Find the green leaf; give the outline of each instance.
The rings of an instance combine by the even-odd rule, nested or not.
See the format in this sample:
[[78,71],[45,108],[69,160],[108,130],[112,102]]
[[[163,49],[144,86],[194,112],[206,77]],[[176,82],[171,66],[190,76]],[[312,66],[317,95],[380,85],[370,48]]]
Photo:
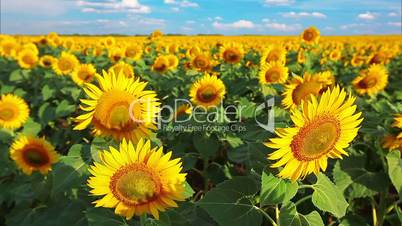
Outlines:
[[203,199],[198,202],[198,205],[206,211],[220,226],[233,226],[256,225],[261,225],[262,221],[262,217],[253,204],[251,199],[258,190],[257,184],[251,177],[234,177],[233,179],[225,181],[207,193]]
[[86,210],[85,214],[87,218],[88,224],[90,226],[112,226],[110,225],[117,226],[126,226],[128,225],[124,219],[124,218],[120,217],[114,213],[111,209],[101,208],[91,208]]
[[37,136],[37,135],[41,130],[41,125],[33,120],[32,118],[29,118],[27,122],[25,124],[22,131],[23,134],[29,136]]
[[46,84],[47,85],[44,85],[41,92],[42,92],[42,96],[44,102],[45,101],[49,99],[55,94],[55,90],[51,88]]
[[55,113],[56,113],[56,117],[63,117],[67,116],[75,111],[76,107],[75,105],[71,105],[67,100],[64,100],[60,102],[56,108]]
[[283,203],[288,201],[296,195],[298,189],[298,185],[296,182],[292,183],[291,181],[282,179],[277,177],[270,173],[263,172],[262,177],[262,184],[260,197],[262,205],[267,205]]
[[362,216],[352,214],[348,214],[343,218],[340,224],[340,226],[357,226],[355,225],[364,226],[368,226],[367,222],[366,222],[365,218],[361,217]]
[[187,183],[187,180],[185,183],[184,198],[186,199],[192,197],[195,192],[194,191],[191,186]]
[[402,200],[402,164],[401,153],[398,151],[391,151],[391,152],[387,154],[386,158],[388,163],[388,171],[389,179],[390,177],[392,183],[395,187],[398,192]]
[[346,201],[342,193],[328,178],[328,177],[321,173],[317,174],[317,182],[311,186],[314,190],[312,197],[312,201],[315,206],[319,209],[323,211],[329,212],[338,218],[344,217],[347,208],[349,204]]
[[283,205],[282,206],[280,210],[279,221],[280,225],[287,226],[324,226],[323,222],[320,215],[317,211],[314,211],[306,215],[299,214],[297,211],[296,206],[293,202],[288,202]]
[[402,225],[402,211],[400,207],[395,204],[395,207],[394,207],[398,216],[400,222]]
[[204,158],[208,158],[216,154],[219,149],[219,146],[220,144],[216,137],[212,135],[208,137],[209,136],[203,135],[205,136],[193,136],[193,141],[194,145],[197,150],[201,155]]
[[86,178],[84,178],[87,173],[87,166],[86,162],[82,159],[81,152],[84,145],[77,144],[72,146],[72,147],[69,151],[68,155],[60,157],[60,161],[54,167],[52,171],[53,186],[51,191],[52,196],[56,195],[63,192],[71,190],[72,188],[76,188],[83,185]]
[[55,109],[53,106],[52,108],[48,102],[47,102],[40,106],[40,107],[38,111],[38,116],[42,123],[46,125],[49,122],[55,119],[56,118]]

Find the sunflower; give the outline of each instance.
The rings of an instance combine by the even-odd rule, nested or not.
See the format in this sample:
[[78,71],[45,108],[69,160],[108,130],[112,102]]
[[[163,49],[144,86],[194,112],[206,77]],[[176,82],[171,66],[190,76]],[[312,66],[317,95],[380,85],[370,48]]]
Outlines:
[[369,67],[367,71],[362,71],[360,75],[354,79],[352,83],[357,93],[361,95],[366,94],[371,95],[369,96],[376,94],[381,91],[384,90],[388,83],[388,73],[386,68],[382,65],[373,65]]
[[177,68],[178,64],[179,64],[179,60],[175,55],[171,54],[170,54],[165,57],[168,59],[169,63],[169,69],[173,69]]
[[115,45],[116,41],[114,37],[110,36],[106,37],[103,41],[103,44],[108,48],[109,48]]
[[54,149],[54,147],[50,144],[43,138],[38,138],[22,136],[15,140],[10,149],[10,153],[11,157],[16,163],[19,168],[27,175],[31,175],[33,171],[38,171],[43,174],[47,174],[51,169],[51,165],[58,161],[58,155]]
[[351,61],[351,65],[354,67],[358,67],[363,65],[366,61],[367,59],[363,56],[356,54],[355,54],[352,59]]
[[297,62],[300,64],[304,64],[306,59],[305,55],[305,51],[301,49],[302,50],[299,50],[297,57]]
[[327,158],[342,158],[342,155],[349,155],[344,150],[356,136],[362,121],[361,112],[356,113],[355,97],[352,97],[349,93],[348,98],[345,91],[337,86],[334,89],[325,91],[319,100],[314,96],[309,100],[303,103],[301,110],[296,109],[291,112],[291,118],[296,127],[280,129],[276,133],[279,137],[275,138],[271,138],[269,142],[265,143],[266,146],[277,150],[268,155],[268,159],[277,161],[271,167],[276,168],[283,167],[278,176],[284,178],[288,178],[294,181],[311,173],[318,174],[321,170],[325,171],[327,167]]
[[181,116],[187,114],[185,115],[190,115],[192,114],[192,110],[193,110],[192,106],[189,105],[191,104],[183,104],[178,107],[177,108],[175,112],[174,119],[176,119]]
[[187,49],[186,54],[189,58],[193,58],[194,57],[202,52],[200,48],[197,46],[192,46],[191,48]]
[[207,109],[214,107],[220,104],[223,99],[226,92],[225,86],[222,80],[218,79],[216,76],[212,76],[206,73],[204,76],[193,84],[190,90],[190,94],[191,100],[195,105],[201,106]]
[[285,64],[286,62],[286,49],[280,46],[274,46],[276,47],[271,47],[265,48],[261,56],[261,60],[260,64],[263,65],[272,62],[280,62],[281,64]]
[[128,78],[122,73],[116,75],[113,70],[108,73],[103,70],[103,76],[96,74],[95,77],[99,85],[99,87],[91,83],[84,83],[84,91],[90,99],[81,99],[81,109],[88,112],[77,117],[75,121],[79,124],[73,129],[78,130],[82,130],[88,127],[92,122],[93,128],[93,134],[101,136],[110,136],[117,140],[127,139],[137,143],[140,138],[150,136],[156,128],[154,120],[159,111],[159,104],[155,91],[144,90],[147,83],[138,81],[140,79]]
[[114,63],[118,62],[122,59],[123,59],[125,55],[125,51],[123,49],[116,47],[112,47],[114,48],[109,49],[109,56],[110,60]]
[[400,136],[401,134],[398,136],[390,135],[386,135],[382,140],[382,147],[390,150],[394,150],[399,149],[401,152],[402,154],[402,137]]
[[73,71],[74,69],[79,63],[78,59],[73,55],[69,53],[65,52],[62,52],[61,55],[57,61],[53,63],[52,67],[56,74],[59,75],[67,75]]
[[0,101],[0,127],[2,127],[8,129],[17,129],[21,127],[28,119],[30,110],[26,102],[21,98],[12,94],[5,94],[1,96]]
[[142,54],[142,50],[141,46],[135,44],[131,44],[133,45],[126,46],[125,51],[125,56],[134,60],[139,60],[141,58]]
[[236,44],[229,44],[229,45],[221,47],[221,58],[226,62],[231,64],[235,64],[239,63],[242,59],[244,54],[244,51],[242,47]]
[[301,40],[306,43],[309,44],[314,44],[318,43],[320,36],[320,31],[315,27],[309,27],[302,32],[301,36]]
[[338,49],[334,49],[334,50],[330,52],[329,57],[329,59],[333,61],[337,61],[341,59],[342,55],[340,50]]
[[392,126],[400,128],[402,128],[402,114],[398,114],[396,116],[395,114],[394,120],[394,124],[393,122]]
[[37,63],[38,61],[38,57],[37,53],[36,53],[30,49],[24,49],[18,53],[18,63],[21,68],[26,69],[30,69],[34,67]]
[[52,56],[48,55],[45,55],[41,57],[39,61],[39,65],[45,68],[49,68],[52,67],[53,63],[57,61],[57,59]]
[[8,57],[14,57],[17,53],[18,48],[19,50],[19,45],[15,39],[13,38],[6,38],[6,39],[1,41],[0,48],[1,55]]
[[160,56],[156,58],[153,65],[152,66],[152,70],[159,73],[163,73],[167,71],[169,68],[170,63],[168,58],[165,56]]
[[191,59],[191,66],[200,71],[206,71],[210,69],[211,62],[210,59],[209,55],[201,53],[202,54],[197,54],[196,56]]
[[283,94],[283,98],[282,103],[286,108],[294,108],[300,105],[303,100],[305,101],[312,96],[318,96],[330,86],[333,85],[334,80],[332,80],[333,76],[330,76],[333,74],[323,73],[319,73],[314,75],[308,74],[310,73],[306,73],[302,76],[304,77],[296,76],[288,83],[290,84],[285,85],[285,90]]
[[285,83],[288,77],[288,68],[281,63],[281,62],[276,61],[274,62],[270,62],[272,63],[262,65],[261,70],[260,68],[259,79],[261,84],[268,84]]
[[103,196],[102,198],[93,202],[98,207],[115,208],[115,213],[130,219],[135,215],[140,216],[144,214],[151,214],[155,219],[159,219],[159,212],[165,211],[168,208],[177,207],[176,201],[182,201],[185,199],[184,194],[184,185],[186,178],[186,174],[182,172],[181,159],[171,159],[172,153],[163,154],[163,147],[157,148],[151,148],[150,141],[141,139],[135,148],[131,142],[122,141],[118,150],[112,147],[107,151],[100,152],[100,161],[91,166],[89,170],[92,175],[88,180],[88,186],[91,188],[90,193],[95,196]]
[[121,71],[127,78],[131,78],[134,77],[134,72],[133,67],[129,64],[128,64],[123,61],[121,61],[109,68],[109,71],[113,70],[115,74],[119,74]]
[[77,67],[74,70],[71,75],[72,80],[78,85],[82,86],[84,83],[91,82],[95,76],[96,72],[96,71],[95,67],[91,64],[82,64]]

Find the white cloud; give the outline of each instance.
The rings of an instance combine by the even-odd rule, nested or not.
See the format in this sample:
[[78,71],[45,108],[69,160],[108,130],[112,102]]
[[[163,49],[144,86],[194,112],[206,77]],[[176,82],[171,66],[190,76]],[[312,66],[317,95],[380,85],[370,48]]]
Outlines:
[[106,2],[94,1],[89,1],[79,0],[75,3],[80,7],[84,7],[80,10],[83,12],[107,13],[124,12],[137,13],[141,13],[146,14],[151,12],[151,8],[149,6],[143,5],[138,2],[138,0],[111,0]]
[[264,24],[265,27],[271,29],[278,31],[289,32],[293,32],[302,30],[303,26],[300,24],[288,24],[272,22],[269,22]]
[[1,0],[1,15],[3,12],[24,14],[25,15],[55,16],[61,15],[69,10],[70,7],[74,4],[71,2],[59,0]]
[[396,17],[400,16],[401,12],[400,11],[398,12],[389,12],[388,15],[390,17]]
[[256,27],[256,26],[253,22],[246,20],[239,20],[232,23],[221,23],[217,21],[213,22],[212,26],[217,29],[221,29],[225,30],[230,29],[251,29]]
[[391,26],[402,27],[402,22],[388,22],[387,24]]
[[310,12],[312,13],[306,12],[298,12],[300,13],[295,12],[291,11],[293,12],[283,13],[282,15],[283,17],[288,18],[305,18],[309,17],[316,18],[325,18],[328,17],[324,14],[319,12]]
[[180,7],[186,8],[188,7],[192,8],[196,8],[199,7],[198,3],[193,2],[186,0],[177,0],[179,1],[173,0],[164,0],[164,2],[165,4],[176,5]]
[[294,3],[296,1],[294,0],[266,0],[264,2],[266,5],[270,5],[275,6],[277,5],[281,6],[286,5],[290,5]]
[[218,20],[223,20],[223,18],[219,16],[217,16],[213,19]]
[[375,13],[367,12],[366,13],[362,13],[357,16],[359,19],[366,20],[372,20],[376,19],[377,15]]

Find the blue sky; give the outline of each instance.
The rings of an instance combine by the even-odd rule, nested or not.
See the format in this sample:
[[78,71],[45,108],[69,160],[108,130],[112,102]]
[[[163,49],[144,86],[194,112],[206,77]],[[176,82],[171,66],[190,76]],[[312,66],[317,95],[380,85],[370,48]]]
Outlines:
[[313,25],[318,27],[324,35],[386,34],[401,34],[401,0],[277,0],[118,0],[1,0],[1,32],[12,34],[41,34],[53,31],[65,34],[77,33],[94,34],[107,34],[112,33],[131,34],[147,34],[156,29],[160,29],[166,33],[196,34],[201,33],[215,34],[216,33],[229,35],[244,34],[288,35],[298,34],[306,27]]

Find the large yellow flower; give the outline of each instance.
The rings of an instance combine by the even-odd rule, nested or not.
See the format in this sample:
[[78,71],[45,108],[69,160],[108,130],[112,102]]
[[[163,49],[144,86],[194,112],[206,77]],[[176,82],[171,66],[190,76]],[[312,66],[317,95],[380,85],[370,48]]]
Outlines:
[[21,127],[28,119],[30,110],[26,102],[21,98],[17,96],[10,94],[6,94],[1,96],[0,101],[0,127],[6,128],[9,129],[17,129]]
[[244,55],[244,51],[242,47],[240,45],[232,43],[233,44],[231,44],[221,47],[221,58],[226,62],[231,64],[235,64],[239,63],[242,59]]
[[96,71],[95,67],[91,64],[82,64],[77,67],[76,67],[71,75],[72,80],[78,85],[82,86],[85,83],[90,82],[94,79],[96,72]]
[[309,27],[302,32],[301,37],[302,42],[304,42],[308,44],[314,44],[318,43],[320,36],[320,32],[317,28],[313,27]]
[[78,130],[83,130],[91,124],[94,126],[93,131],[95,135],[106,136],[110,136],[117,140],[126,139],[137,143],[140,138],[150,136],[156,128],[155,123],[155,118],[159,111],[159,104],[155,91],[144,90],[147,84],[134,78],[128,78],[122,73],[117,75],[111,70],[108,74],[103,70],[103,76],[96,74],[95,77],[99,85],[99,87],[91,83],[84,84],[84,90],[90,99],[81,99],[82,104],[81,109],[88,112],[77,117],[76,120],[79,124],[73,129]]
[[276,168],[283,167],[279,174],[279,177],[288,178],[294,181],[307,175],[313,173],[318,174],[321,170],[325,171],[327,167],[327,158],[342,158],[342,155],[348,155],[344,148],[348,147],[350,142],[356,137],[361,121],[362,123],[361,113],[356,113],[355,97],[347,96],[345,91],[336,86],[333,90],[328,89],[323,94],[319,100],[314,96],[309,100],[303,103],[301,111],[296,109],[291,112],[291,117],[295,127],[278,130],[276,133],[279,137],[270,139],[266,146],[277,150],[270,154],[268,159],[277,161],[271,167]]
[[262,65],[273,62],[278,62],[282,64],[285,64],[286,62],[286,56],[287,52],[286,49],[280,46],[271,47],[273,46],[266,48],[265,48],[261,56],[260,64]]
[[53,63],[57,62],[57,59],[52,56],[48,55],[45,55],[41,57],[39,61],[40,66],[45,67],[43,68],[48,68],[52,67]]
[[260,68],[259,79],[261,84],[268,84],[285,83],[288,78],[288,68],[278,61],[274,61],[276,62],[270,62],[272,63],[262,65],[261,70]]
[[285,92],[283,93],[283,97],[282,104],[287,108],[294,108],[300,105],[303,100],[306,101],[312,96],[317,96],[325,90],[329,86],[333,85],[334,81],[332,74],[327,72],[323,73],[320,73],[312,75],[308,73],[304,73],[303,77],[295,76],[290,82],[290,83],[285,86]]
[[15,141],[12,145],[10,149],[10,153],[11,157],[16,163],[19,168],[27,175],[31,175],[33,171],[38,171],[43,174],[47,174],[51,169],[51,165],[58,161],[58,155],[53,146],[47,142],[44,138],[38,138],[22,136]]
[[180,201],[184,200],[184,184],[186,177],[186,173],[181,173],[182,169],[180,159],[175,159],[171,160],[172,152],[165,154],[163,152],[163,147],[157,148],[151,148],[150,141],[141,139],[135,148],[131,142],[122,141],[118,150],[110,146],[110,151],[104,151],[100,153],[101,162],[97,163],[90,167],[90,171],[92,175],[88,180],[88,185],[91,189],[91,194],[98,196],[103,196],[101,199],[94,201],[97,207],[115,208],[115,213],[126,217],[126,219],[130,219],[135,215],[151,214],[154,218],[159,219],[159,212],[171,207],[177,207],[176,201]]
[[220,104],[223,99],[226,92],[225,86],[222,80],[218,79],[216,76],[212,76],[208,74],[204,74],[206,75],[200,79],[193,84],[190,90],[191,101],[197,105],[206,108],[206,109],[214,107]]
[[70,74],[79,63],[78,59],[73,55],[69,53],[65,52],[62,52],[60,57],[59,58],[52,66],[53,69],[57,75],[66,75]]
[[360,75],[353,80],[353,85],[357,93],[361,95],[366,94],[371,95],[369,96],[376,94],[381,91],[384,90],[388,83],[388,73],[386,68],[382,65],[371,65],[367,71],[362,71]]
[[152,70],[159,73],[163,73],[167,71],[169,68],[170,64],[169,59],[165,56],[160,56],[156,58],[153,65],[152,66]]
[[34,67],[37,63],[38,61],[38,57],[37,53],[36,53],[30,49],[24,49],[18,53],[18,63],[20,67],[26,69],[30,69]]
[[109,73],[112,69],[113,70],[115,74],[119,74],[121,71],[126,77],[130,78],[134,77],[134,72],[133,68],[130,64],[126,63],[123,61],[119,61],[119,62],[115,64],[111,67],[109,69]]

